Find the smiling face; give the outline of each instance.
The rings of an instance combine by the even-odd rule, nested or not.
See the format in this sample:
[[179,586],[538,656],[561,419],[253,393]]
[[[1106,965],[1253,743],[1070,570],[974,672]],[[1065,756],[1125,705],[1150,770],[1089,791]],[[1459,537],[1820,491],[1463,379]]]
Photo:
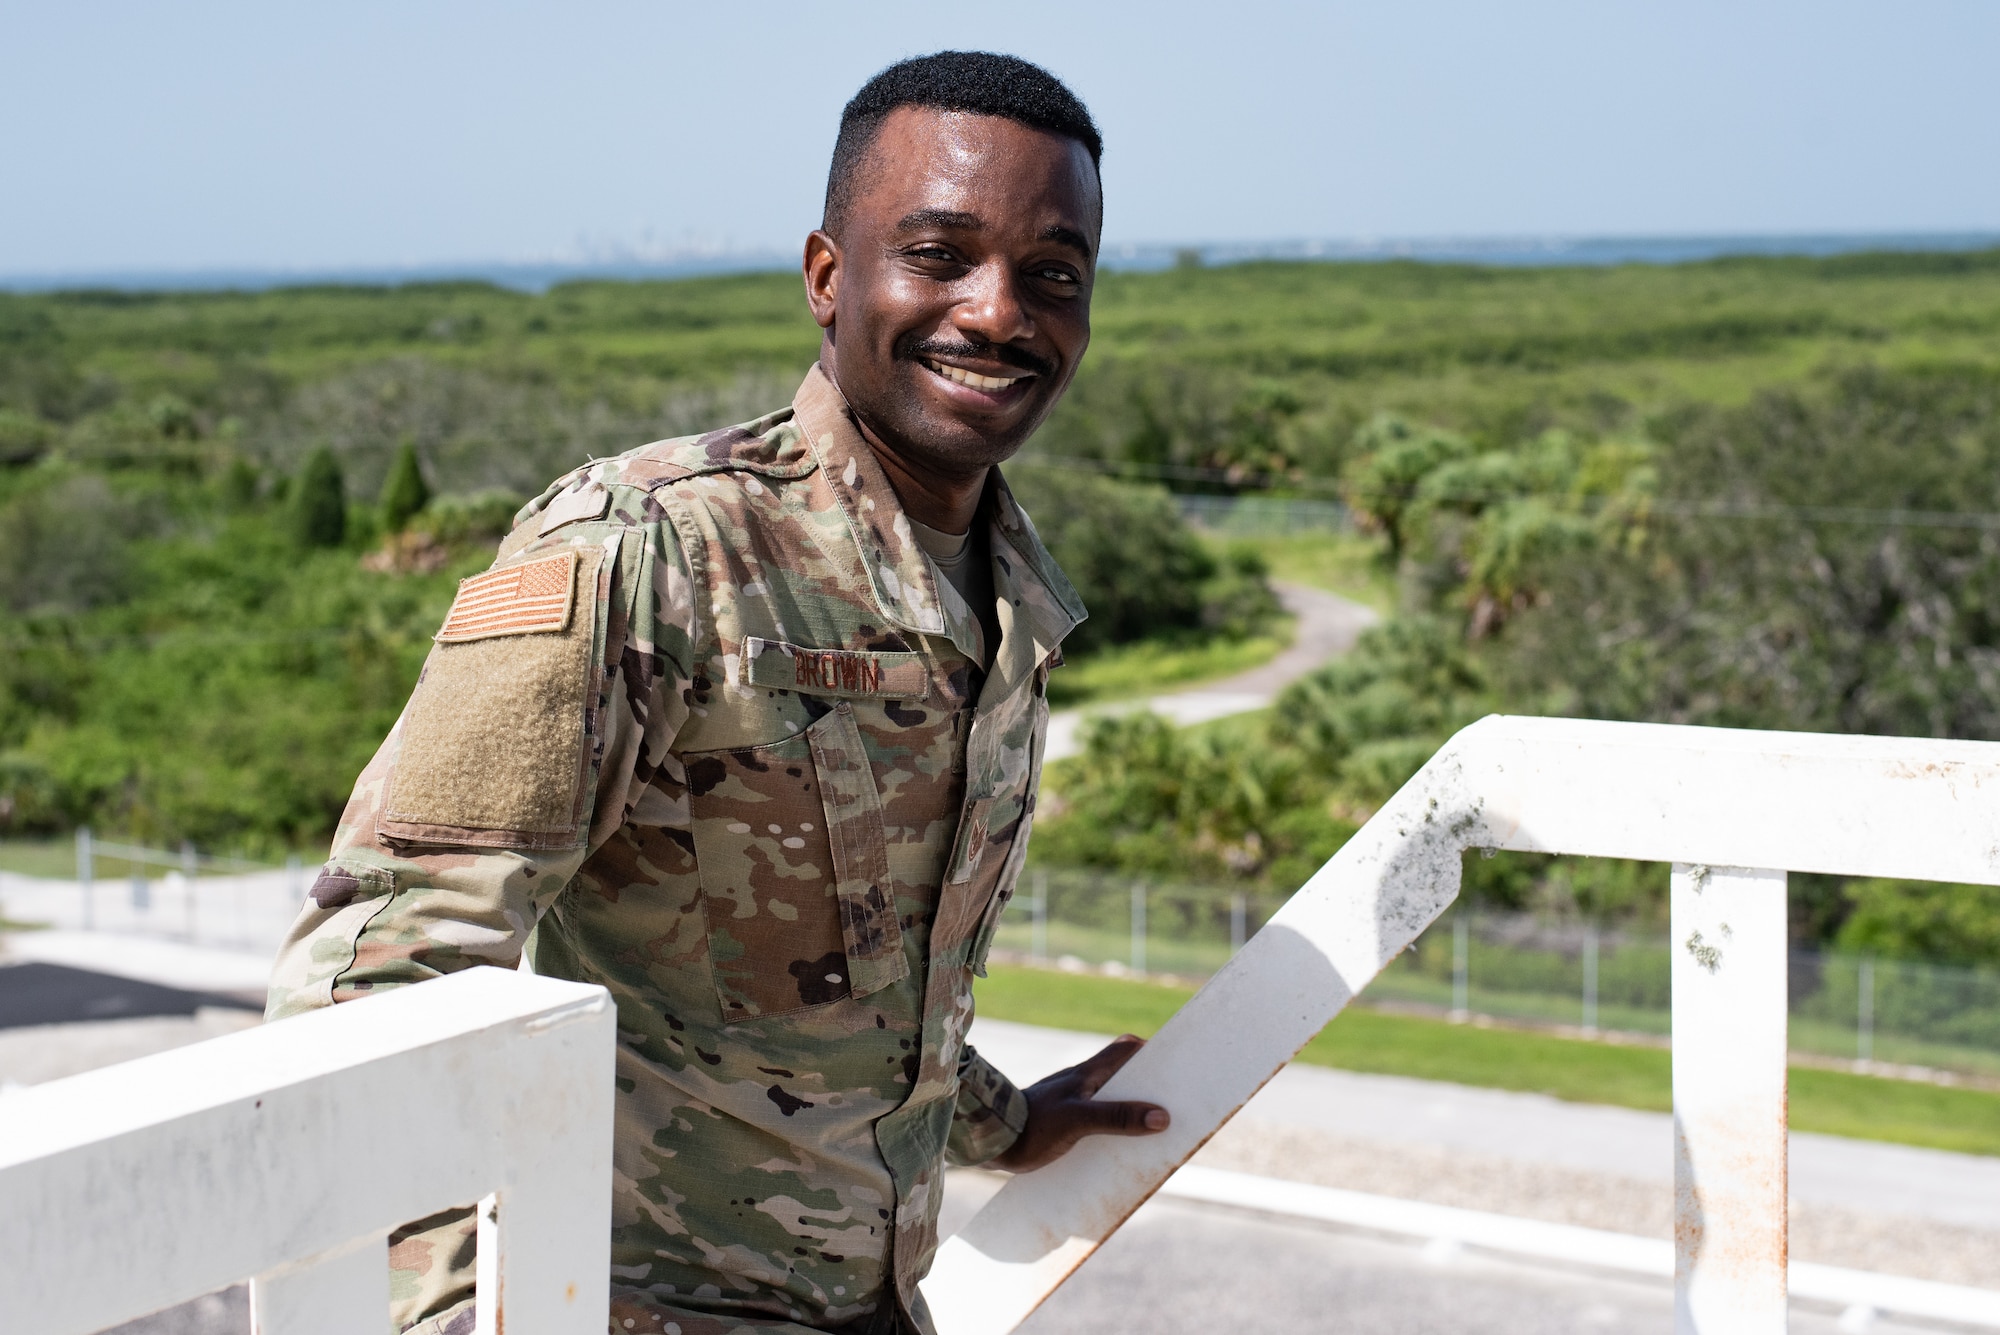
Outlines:
[[1095,166],[1083,144],[1002,118],[903,106],[887,116],[858,175],[837,238],[816,230],[806,244],[807,296],[824,335],[821,359],[890,472],[938,491],[978,487],[990,466],[1011,456],[1050,412],[1073,375],[1089,339],[1089,307],[1101,219],[1101,198]]

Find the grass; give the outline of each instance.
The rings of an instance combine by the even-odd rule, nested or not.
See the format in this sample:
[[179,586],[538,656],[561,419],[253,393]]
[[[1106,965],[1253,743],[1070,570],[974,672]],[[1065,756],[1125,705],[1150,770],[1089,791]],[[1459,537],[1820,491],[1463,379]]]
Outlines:
[[1259,666],[1273,658],[1290,643],[1291,630],[1288,618],[1279,634],[1236,639],[1214,639],[1196,642],[1146,641],[1109,648],[1073,660],[1050,678],[1048,694],[1052,707],[1063,708],[1139,698],[1160,690],[1224,678]]
[[[0,873],[60,880],[74,880],[77,874],[76,845],[72,836],[50,839],[20,838],[0,840]],[[100,852],[93,856],[93,878],[99,882],[123,881],[134,871],[132,862]],[[162,876],[173,868],[149,862],[139,869],[151,877]],[[283,865],[282,861],[266,858],[241,859],[274,869]]]
[[1222,545],[1247,544],[1263,554],[1273,580],[1327,590],[1364,605],[1386,616],[1394,613],[1398,601],[1395,578],[1380,562],[1380,543],[1355,533],[1315,532],[1244,538],[1214,539]]
[[[56,839],[16,839],[0,840],[0,872],[55,879],[70,879],[76,876],[76,854],[74,841],[69,838]],[[111,863],[104,859],[107,869]],[[119,870],[126,870],[121,862]]]
[[[1671,1054],[1663,1049],[1608,1044],[1534,1033],[1472,1027],[1357,1008],[1347,1010],[1309,1043],[1297,1059],[1316,1065],[1544,1094],[1571,1101],[1662,1111],[1671,1110]],[[1790,1122],[1793,1129],[1970,1153],[2000,1155],[2000,1094],[1793,1066],[1790,1076]],[[1189,988],[997,965],[976,989],[979,1012],[991,1018],[1084,1031],[1151,1035],[1193,994]]]

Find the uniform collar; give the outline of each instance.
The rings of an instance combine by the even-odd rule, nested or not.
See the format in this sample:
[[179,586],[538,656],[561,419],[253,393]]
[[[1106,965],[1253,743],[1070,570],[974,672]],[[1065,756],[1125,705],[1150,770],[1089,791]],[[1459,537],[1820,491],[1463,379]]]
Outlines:
[[[965,627],[948,625],[933,566],[917,541],[909,519],[872,450],[861,435],[843,396],[817,363],[806,375],[794,399],[794,418],[820,463],[822,473],[845,515],[879,610],[893,623],[922,634],[949,635],[957,642]],[[1019,625],[1035,648],[1036,663],[1047,657],[1085,614],[1080,598],[1042,543],[998,471],[993,470],[977,521],[989,524],[996,593],[1013,612],[1001,612],[1006,641],[1014,641],[1013,627]],[[1004,651],[995,658],[1015,658],[1018,654]]]
[[992,470],[981,511],[989,522],[995,591],[1004,605],[1001,612],[1006,641],[1013,641],[1017,628],[1026,632],[1025,642],[1032,645],[1034,666],[1048,659],[1066,635],[1088,615],[1079,594],[1042,543],[1031,522],[997,468]]
[[803,431],[820,464],[821,471],[846,516],[877,606],[891,622],[920,634],[946,634],[946,624],[932,568],[910,526],[910,522],[871,447],[863,439],[840,392],[816,363],[806,376],[794,399],[794,421]]

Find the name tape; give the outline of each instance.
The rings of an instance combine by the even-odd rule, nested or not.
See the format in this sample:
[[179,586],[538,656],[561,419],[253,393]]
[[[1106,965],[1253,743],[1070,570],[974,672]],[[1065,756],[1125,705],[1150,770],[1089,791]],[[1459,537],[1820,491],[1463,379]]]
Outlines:
[[745,679],[750,685],[828,695],[920,699],[929,692],[929,672],[922,655],[912,652],[881,652],[815,648],[752,637],[744,642]]

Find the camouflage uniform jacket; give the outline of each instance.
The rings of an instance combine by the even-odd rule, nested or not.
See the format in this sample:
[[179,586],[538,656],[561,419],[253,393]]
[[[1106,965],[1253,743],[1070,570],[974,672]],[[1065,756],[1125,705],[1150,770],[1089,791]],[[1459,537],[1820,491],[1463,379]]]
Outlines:
[[[1024,857],[1047,723],[1046,682],[1061,640],[1084,612],[996,472],[983,502],[1002,641],[988,654],[978,616],[935,571],[835,386],[815,367],[790,408],[737,428],[652,445],[578,469],[524,509],[491,570],[464,582],[405,713],[357,784],[327,864],[278,960],[269,1009],[275,1018],[478,964],[516,965],[608,987],[619,1013],[612,1329],[672,1333],[929,1330],[917,1283],[931,1262],[943,1161],[982,1162],[1009,1147],[1026,1119],[1022,1096],[966,1045],[972,986]],[[440,1216],[391,1241],[399,1315],[430,1331],[470,1330],[470,1225]]]

